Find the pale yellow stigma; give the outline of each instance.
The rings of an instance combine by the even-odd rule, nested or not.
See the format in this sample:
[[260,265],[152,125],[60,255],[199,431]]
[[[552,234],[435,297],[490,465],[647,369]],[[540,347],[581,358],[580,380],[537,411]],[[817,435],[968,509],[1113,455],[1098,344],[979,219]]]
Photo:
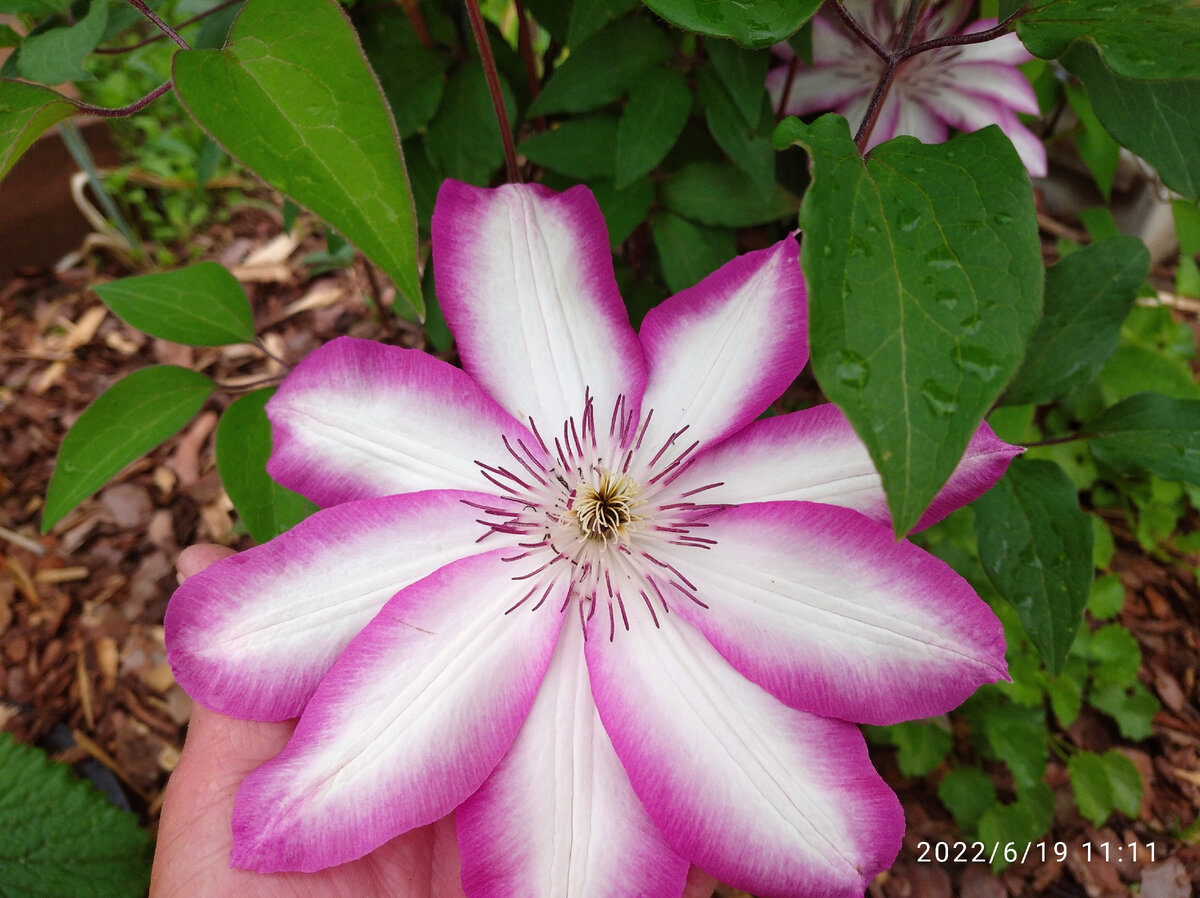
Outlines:
[[581,534],[586,538],[606,542],[613,539],[626,540],[631,525],[636,525],[641,519],[636,510],[642,505],[641,491],[636,481],[626,474],[610,472],[597,467],[599,479],[597,484],[584,483],[576,487],[568,504],[568,516],[574,520]]

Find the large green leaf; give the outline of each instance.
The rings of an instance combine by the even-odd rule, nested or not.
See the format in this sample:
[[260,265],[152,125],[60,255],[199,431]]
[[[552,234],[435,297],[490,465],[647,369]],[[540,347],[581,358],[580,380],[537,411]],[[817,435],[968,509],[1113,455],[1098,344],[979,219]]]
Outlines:
[[265,413],[265,405],[276,390],[272,388],[255,391],[235,400],[221,417],[216,436],[216,453],[218,470],[226,490],[248,531],[258,542],[265,542],[284,532],[318,509],[314,503],[276,483],[267,473],[266,466],[272,447],[271,428]]
[[1044,271],[1028,175],[1006,137],[994,126],[932,147],[904,137],[879,145],[864,163],[842,117],[828,114],[809,126],[790,118],[777,129],[776,146],[799,142],[811,150],[813,178],[800,215],[802,233],[801,260],[808,284],[811,352],[815,373],[824,391],[847,415],[881,473],[896,533],[905,533],[915,524],[957,464],[972,435],[1020,361],[1041,310]]
[[114,313],[129,324],[153,336],[180,343],[197,346],[216,346],[255,341],[252,312],[244,292],[237,280],[222,266],[214,262],[203,262],[188,268],[127,278],[96,286],[94,290]]
[[413,203],[395,127],[382,94],[347,17],[333,0],[278,0],[272,3],[248,3],[236,21],[225,50],[180,51],[174,56],[173,75],[177,93],[195,119],[231,153],[278,188],[328,222],[387,272],[418,316],[424,314],[416,260],[417,231]]
[[618,98],[630,90],[648,70],[656,66],[672,53],[672,44],[662,30],[638,18],[627,18],[611,23],[574,50],[550,78],[536,100],[530,105],[529,114],[539,115],[557,112],[577,112],[591,110]]
[[989,491],[974,501],[975,523],[982,565],[997,591],[1015,608],[1027,634],[1053,675],[1060,671],[1078,629],[1090,593],[1093,531],[1090,519],[1079,507],[1076,488],[1060,467],[1052,462],[1016,458],[1003,478]]
[[560,173],[579,179],[612,178],[614,167],[614,149],[618,141],[618,119],[606,112],[571,117],[556,127],[534,135],[518,145],[518,152],[530,160]]
[[28,37],[21,46],[17,67],[22,76],[32,81],[53,84],[69,81],[87,81],[93,78],[82,66],[83,61],[99,43],[105,32],[108,16],[106,0],[94,0],[85,16],[73,25],[57,27]]
[[16,161],[40,134],[72,114],[76,108],[70,102],[55,92],[44,87],[0,78],[0,178],[6,175]]
[[1135,475],[1148,471],[1165,480],[1178,480],[1200,485],[1200,400],[1173,399],[1154,393],[1141,393],[1123,400],[1105,411],[1084,429],[1094,437],[1091,441],[1091,452],[1101,461],[1122,474]]
[[683,167],[662,186],[662,199],[665,206],[678,214],[703,224],[721,227],[749,227],[777,220],[796,211],[798,200],[777,184],[765,194],[746,173],[725,164],[698,162]]
[[763,48],[786,39],[808,21],[821,5],[821,0],[739,0],[735,2],[714,2],[710,0],[643,0],[647,6],[660,16],[678,27],[712,37],[731,38],[746,47]]
[[145,895],[149,884],[151,843],[134,814],[111,806],[103,794],[90,784],[73,776],[67,765],[52,761],[37,749],[15,742],[9,733],[0,733],[0,862],[0,895],[27,898],[135,898]]
[[1044,0],[1017,21],[1017,33],[1027,48],[1036,55],[1048,59],[1064,56],[1073,45],[1089,44],[1098,50],[1109,67],[1116,73],[1133,79],[1166,79],[1200,77],[1200,5],[1191,0],[1070,0]]
[[622,188],[647,173],[662,161],[680,136],[690,112],[692,96],[684,76],[676,69],[658,68],[647,73],[641,82],[631,90],[628,103],[621,117],[616,137],[615,164],[615,184]]
[[1063,64],[1083,82],[1097,118],[1114,139],[1152,164],[1167,186],[1192,199],[1200,199],[1200,136],[1200,77],[1181,80],[1144,81],[1124,77],[1106,65],[1094,48],[1082,44],[1073,48],[1062,60]]
[[199,410],[214,388],[213,382],[200,373],[176,366],[162,365],[138,370],[114,384],[85,409],[64,438],[49,486],[43,514],[42,531],[46,532],[80,502],[102,486],[126,465],[148,452],[184,426]]
[[1120,329],[1149,270],[1150,256],[1144,244],[1135,237],[1116,237],[1094,243],[1066,257],[1046,271],[1044,309],[1021,366],[1004,395],[1005,404],[1048,403],[1095,376],[1117,347]]

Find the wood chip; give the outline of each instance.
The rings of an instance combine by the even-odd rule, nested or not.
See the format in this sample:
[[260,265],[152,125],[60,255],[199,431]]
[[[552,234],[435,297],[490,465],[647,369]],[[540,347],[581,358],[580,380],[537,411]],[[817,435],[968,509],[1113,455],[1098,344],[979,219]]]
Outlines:
[[0,555],[0,569],[7,570],[11,576],[18,590],[36,607],[41,608],[43,603],[29,574],[19,560],[13,556]]
[[88,729],[94,731],[95,727],[92,698],[91,679],[87,670],[83,651],[76,651],[76,675],[80,704]]
[[46,553],[46,548],[38,541],[13,530],[0,526],[0,538],[6,541],[22,548],[36,555],[41,556]]
[[283,311],[283,317],[287,318],[305,311],[331,306],[341,301],[349,292],[344,286],[325,283],[316,286],[302,297],[286,306]]
[[70,328],[66,334],[57,342],[57,349],[68,352],[72,352],[88,343],[92,340],[108,313],[107,307],[103,305],[94,305],[87,310]]
[[67,371],[67,364],[63,361],[54,361],[30,384],[30,391],[37,395],[42,395],[52,388]]
[[291,233],[282,233],[277,236],[261,247],[248,254],[242,261],[240,267],[258,267],[278,264],[283,262],[298,248],[303,232],[297,228]]
[[37,571],[33,578],[36,583],[59,583],[75,581],[85,579],[89,576],[90,570],[85,566],[72,566],[68,567],[45,569]]

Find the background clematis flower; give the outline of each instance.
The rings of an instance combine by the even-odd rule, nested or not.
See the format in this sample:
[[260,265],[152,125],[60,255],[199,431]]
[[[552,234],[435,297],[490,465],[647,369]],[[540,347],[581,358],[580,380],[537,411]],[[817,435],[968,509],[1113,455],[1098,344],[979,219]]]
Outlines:
[[[904,826],[900,804],[872,767],[856,722],[883,724],[945,712],[1006,672],[1001,624],[965,582],[941,561],[891,534],[880,480],[846,419],[832,405],[756,421],[806,364],[806,297],[794,238],[740,257],[653,310],[635,335],[617,291],[603,218],[586,187],[557,194],[532,184],[485,190],[450,181],[441,188],[432,226],[438,295],[463,359],[463,371],[420,352],[343,337],[315,351],[291,373],[267,408],[274,428],[273,477],[326,507],[274,541],[217,563],[178,588],[166,615],[168,654],[178,680],[199,702],[230,715],[265,720],[301,717],[287,748],[244,781],[235,807],[233,865],[261,871],[316,870],[362,856],[400,833],[456,812],[465,890],[470,896],[679,896],[692,863],[734,886],[765,896],[857,896],[897,855]],[[1016,452],[983,425],[923,522],[930,523],[991,487]]]
[[[1033,59],[1014,32],[986,42],[933,49],[918,54],[899,64],[866,145],[866,150],[897,135],[910,135],[928,144],[946,141],[949,126],[968,133],[996,123],[1009,137],[1031,176],[1045,177],[1047,168],[1044,144],[1018,120],[1017,113],[1036,115],[1040,112],[1032,87],[1016,66]],[[847,117],[852,132],[857,130],[887,63],[857,38],[828,7],[812,19],[813,66],[800,65],[794,74],[782,114],[801,115],[832,110]],[[910,45],[949,35],[977,33],[996,26],[996,19],[982,19],[963,25],[972,3],[968,0],[949,0],[931,5],[917,20]],[[901,37],[908,0],[842,0],[842,5],[883,47],[896,47]],[[773,50],[788,63],[768,72],[767,85],[775,109],[779,109],[794,52],[783,42]]]

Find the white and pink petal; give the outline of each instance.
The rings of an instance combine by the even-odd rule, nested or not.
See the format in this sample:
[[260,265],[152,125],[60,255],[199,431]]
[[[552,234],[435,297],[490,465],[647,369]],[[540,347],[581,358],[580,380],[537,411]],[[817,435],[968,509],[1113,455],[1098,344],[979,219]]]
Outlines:
[[433,252],[438,298],[466,370],[511,414],[523,422],[532,417],[542,428],[557,429],[566,418],[582,414],[586,394],[597,400],[606,414],[621,394],[635,410],[645,382],[645,363],[616,284],[604,218],[592,194],[582,185],[559,194],[538,185],[507,185],[489,190],[447,179],[439,192],[432,223]]
[[459,807],[456,817],[463,864],[463,884],[468,898],[677,898],[683,891],[689,864],[671,850],[642,807],[598,717],[589,684],[581,625],[573,618],[567,621],[533,707],[508,753],[482,787]]
[[892,863],[900,846],[905,821],[898,801],[872,767],[861,735],[853,725],[791,709],[735,671],[691,624],[673,614],[663,617],[659,627],[639,626],[617,632],[614,639],[589,633],[586,652],[593,693],[604,726],[646,811],[676,852],[729,885],[766,898],[804,895],[813,898],[860,898],[873,877]]
[[737,670],[791,706],[823,716],[864,723],[887,724],[944,713],[957,706],[983,684],[1007,677],[1003,631],[999,620],[965,580],[943,562],[907,541],[895,541],[890,529],[851,510],[813,503],[772,502],[739,506],[709,517],[704,535],[715,542],[705,551],[669,545],[657,550],[656,557],[685,573],[705,608],[681,594],[672,608],[692,621]]
[[394,596],[345,650],[309,702],[286,749],[246,778],[238,794],[233,815],[232,865],[261,872],[314,871],[362,857],[395,836],[444,817],[476,791],[505,755],[528,713],[552,655],[563,619],[560,609],[566,584],[535,612],[528,604],[507,613],[529,586],[512,578],[504,548],[449,564]]
[[464,371],[422,352],[346,337],[334,340],[310,354],[294,369],[267,405],[275,442],[267,469],[278,482],[326,507],[351,500],[433,489],[491,489],[475,460],[506,456],[503,439],[535,445],[532,435],[480,389]]
[[[701,455],[671,483],[673,495],[711,484],[721,484],[703,492],[703,502],[734,504],[790,500],[818,502],[854,509],[883,524],[891,524],[883,486],[866,447],[842,412],[830,403],[808,409],[754,421],[736,434]],[[914,529],[925,529],[990,489],[1005,472],[1012,458],[1024,451],[999,439],[985,422],[981,424],[957,466]]]
[[671,297],[647,314],[639,334],[648,363],[648,381],[642,403],[643,417],[653,411],[644,442],[650,447],[658,446],[685,425],[688,429],[679,439],[686,444],[698,441],[701,447],[719,441],[759,416],[791,383],[807,361],[807,303],[797,241],[790,236],[769,248],[738,256],[696,285]]
[[188,580],[174,593],[166,612],[165,627],[168,658],[177,681],[196,700],[210,708],[244,719],[279,720],[297,716],[343,649],[395,593],[452,561],[483,551],[477,540],[485,530],[476,520],[480,512],[463,501],[487,502],[487,495],[452,491],[430,491],[348,503],[320,511],[270,542],[219,561]]

